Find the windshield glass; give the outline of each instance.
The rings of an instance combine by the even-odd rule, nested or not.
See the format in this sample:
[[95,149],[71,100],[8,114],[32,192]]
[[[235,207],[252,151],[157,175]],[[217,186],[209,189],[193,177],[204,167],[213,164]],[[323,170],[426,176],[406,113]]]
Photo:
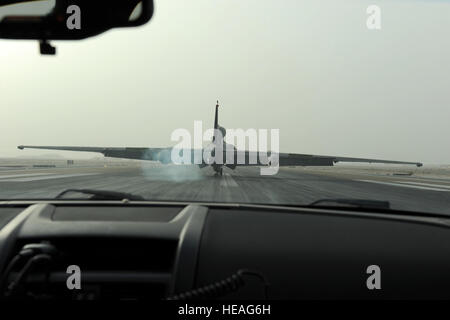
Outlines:
[[32,199],[53,198],[67,189],[91,189],[132,193],[151,200],[193,201],[305,205],[317,200],[343,198],[388,201],[393,209],[450,214],[450,98],[448,87],[450,80],[450,3],[445,1],[412,1],[319,0],[292,1],[258,0],[196,1],[166,0],[155,2],[155,13],[150,23],[138,28],[114,30],[81,42],[55,41],[59,53],[52,57],[38,55],[36,42],[2,40],[0,53],[1,81],[0,199]]

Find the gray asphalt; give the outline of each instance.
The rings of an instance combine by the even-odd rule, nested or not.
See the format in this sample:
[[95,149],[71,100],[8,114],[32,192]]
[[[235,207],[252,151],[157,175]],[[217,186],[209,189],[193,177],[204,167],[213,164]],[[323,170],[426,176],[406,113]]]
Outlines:
[[305,169],[282,168],[276,176],[261,176],[258,168],[239,168],[233,171],[225,168],[223,177],[215,176],[210,168],[201,169],[190,167],[143,165],[136,165],[129,167],[55,168],[43,169],[0,170],[0,199],[52,198],[67,188],[87,188],[131,192],[153,200],[205,201],[253,203],[290,204],[307,204],[320,198],[353,198],[391,201],[392,208],[397,209],[450,214],[450,180],[445,180],[395,176],[377,176],[358,173],[352,174],[335,172],[327,173],[319,173]]

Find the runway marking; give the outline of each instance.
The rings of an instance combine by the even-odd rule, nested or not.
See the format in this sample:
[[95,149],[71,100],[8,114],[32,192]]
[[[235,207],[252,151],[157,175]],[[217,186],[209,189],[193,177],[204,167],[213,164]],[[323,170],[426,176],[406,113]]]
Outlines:
[[238,187],[238,184],[236,182],[229,173],[225,173],[222,178],[220,185],[226,187]]
[[52,173],[27,173],[25,174],[18,174],[4,175],[0,175],[0,179],[7,178],[25,177],[35,176],[48,175]]
[[52,175],[33,177],[29,177],[10,179],[0,179],[0,182],[29,182],[41,180],[57,179],[62,178],[66,178],[84,176],[94,175],[98,175],[100,173],[79,173],[77,174],[66,174]]
[[409,181],[394,181],[397,183],[408,184],[421,185],[426,186],[437,187],[441,188],[450,189],[450,185],[435,184],[425,183]]
[[357,181],[373,183],[402,187],[417,189],[425,190],[438,191],[450,192],[450,189],[436,188],[423,186],[410,184],[400,183],[395,183],[378,181],[370,180],[354,180]]

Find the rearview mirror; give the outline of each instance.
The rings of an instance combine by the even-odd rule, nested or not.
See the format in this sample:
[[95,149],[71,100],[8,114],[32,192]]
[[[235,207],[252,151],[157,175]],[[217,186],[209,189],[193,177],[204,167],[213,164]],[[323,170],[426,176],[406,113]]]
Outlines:
[[0,0],[0,38],[11,39],[32,39],[41,41],[41,54],[54,54],[56,50],[47,42],[51,40],[79,40],[94,36],[113,28],[138,26],[147,23],[153,15],[153,0],[147,0],[22,0]]

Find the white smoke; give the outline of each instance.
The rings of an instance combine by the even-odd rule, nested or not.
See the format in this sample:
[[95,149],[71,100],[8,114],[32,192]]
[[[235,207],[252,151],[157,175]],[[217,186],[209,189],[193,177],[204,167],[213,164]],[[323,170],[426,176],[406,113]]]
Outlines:
[[193,165],[187,165],[163,164],[152,162],[147,163],[143,161],[141,166],[142,174],[147,180],[158,181],[169,181],[180,182],[200,180],[204,178],[205,176],[201,169],[197,166]]

